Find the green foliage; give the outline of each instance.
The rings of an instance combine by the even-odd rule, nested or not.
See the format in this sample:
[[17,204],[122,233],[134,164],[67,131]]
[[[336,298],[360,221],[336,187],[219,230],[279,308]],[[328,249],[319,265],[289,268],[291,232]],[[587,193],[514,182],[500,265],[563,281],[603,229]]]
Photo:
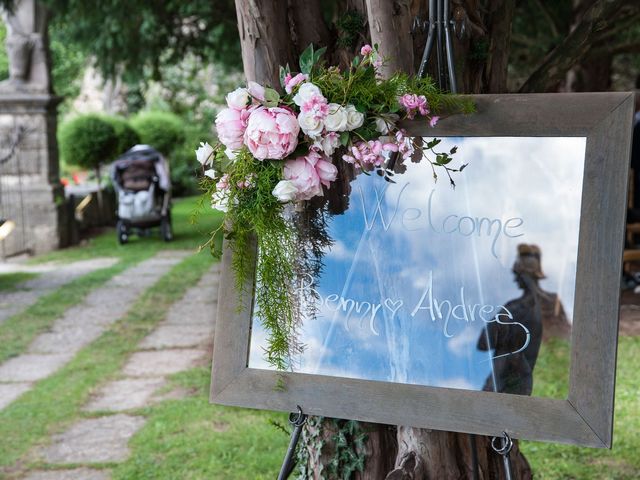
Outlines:
[[141,142],[140,137],[130,124],[124,117],[111,115],[104,115],[101,117],[114,128],[118,141],[117,149],[116,150],[118,155],[122,154],[135,145]]
[[[258,314],[268,334],[268,345],[265,350],[265,359],[280,371],[285,370],[290,366],[291,355],[297,351],[293,306],[293,294],[291,289],[282,287],[293,284],[295,278],[294,263],[296,256],[296,236],[293,226],[283,218],[283,206],[271,192],[282,177],[282,161],[255,161],[246,147],[238,152],[233,169],[228,172],[229,195],[227,201],[229,208],[226,218],[233,227],[228,235],[233,251],[233,266],[236,273],[236,287],[239,292],[244,291],[253,269],[250,253],[255,238],[259,254],[256,269],[256,285],[255,300]],[[240,188],[239,184],[249,179],[254,187]],[[215,190],[213,183],[206,195],[210,197]]]
[[357,10],[349,10],[342,15],[336,20],[335,25],[338,33],[337,44],[338,47],[347,48],[349,49],[355,46],[360,38],[366,36],[365,25],[365,19]]
[[[9,77],[9,65],[8,56],[5,48],[0,48],[0,81]],[[4,46],[6,41],[6,36],[7,32],[5,23],[0,20],[0,45]]]
[[117,150],[119,139],[113,126],[100,115],[89,114],[76,117],[62,124],[59,129],[58,138],[61,156],[65,163],[86,168],[95,168],[101,164],[113,160],[118,154]]
[[175,148],[182,144],[185,140],[185,129],[182,120],[176,115],[168,112],[152,111],[141,112],[131,119],[131,125],[138,134],[142,143],[152,146],[165,155],[170,157]]
[[175,64],[189,54],[195,54],[198,58],[233,66],[240,66],[240,52],[234,0],[194,0],[187,2],[180,0],[169,0],[158,2],[131,2],[127,0],[44,0],[56,20],[66,23],[68,40],[85,54],[95,58],[96,64],[107,79],[124,70],[133,79],[159,78],[162,66]]

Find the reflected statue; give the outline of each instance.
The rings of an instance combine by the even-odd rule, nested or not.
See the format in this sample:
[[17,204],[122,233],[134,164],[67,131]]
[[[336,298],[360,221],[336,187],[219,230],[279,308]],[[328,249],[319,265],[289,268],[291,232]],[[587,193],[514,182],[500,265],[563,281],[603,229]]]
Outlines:
[[50,87],[50,77],[48,61],[47,26],[47,12],[43,5],[35,0],[17,0],[12,11],[2,10],[2,19],[7,27],[6,49],[8,54],[10,78],[0,83],[0,92],[36,92],[49,93]]
[[494,319],[482,332],[478,342],[478,349],[485,350],[495,349],[493,357],[493,373],[487,378],[483,390],[523,395],[531,395],[533,387],[533,373],[542,340],[543,328],[543,317],[556,296],[543,291],[537,283],[545,277],[541,268],[541,251],[537,245],[519,244],[518,255],[512,269],[519,288],[523,290],[523,295],[519,298],[510,301],[503,306],[514,317],[507,322]]

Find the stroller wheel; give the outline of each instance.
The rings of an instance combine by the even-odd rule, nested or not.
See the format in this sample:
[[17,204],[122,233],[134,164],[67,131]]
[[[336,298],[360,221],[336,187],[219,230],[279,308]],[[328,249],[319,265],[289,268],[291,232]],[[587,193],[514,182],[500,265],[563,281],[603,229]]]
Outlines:
[[116,227],[117,231],[118,242],[122,245],[127,243],[129,238],[129,237],[126,226],[124,224],[121,220],[119,220]]
[[161,221],[161,225],[160,228],[162,237],[166,243],[173,239],[173,237],[170,218],[166,217],[163,217]]

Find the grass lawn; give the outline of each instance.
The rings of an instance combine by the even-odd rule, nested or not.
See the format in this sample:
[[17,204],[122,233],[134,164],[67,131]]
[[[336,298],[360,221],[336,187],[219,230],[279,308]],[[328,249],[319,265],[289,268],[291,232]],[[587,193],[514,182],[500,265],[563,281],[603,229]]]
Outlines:
[[[640,383],[640,337],[621,337],[618,352],[617,380],[616,385],[614,438],[613,450],[586,448],[536,442],[521,442],[521,449],[529,460],[537,479],[613,480],[636,480],[640,478],[640,395],[638,387]],[[558,389],[558,379],[566,378],[569,364],[569,346],[566,341],[554,340],[548,347],[541,350],[541,356],[535,370],[534,394],[563,398],[566,393],[566,379],[564,388]]]
[[18,285],[26,281],[34,278],[38,276],[38,273],[26,272],[14,272],[10,273],[6,273],[0,274],[0,292],[10,292],[18,290]]

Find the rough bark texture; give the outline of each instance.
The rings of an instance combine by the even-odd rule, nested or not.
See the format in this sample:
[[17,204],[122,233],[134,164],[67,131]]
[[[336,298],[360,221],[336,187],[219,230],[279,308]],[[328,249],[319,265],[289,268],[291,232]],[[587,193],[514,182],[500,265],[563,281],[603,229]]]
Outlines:
[[549,53],[540,65],[520,88],[520,92],[524,93],[553,91],[571,68],[587,55],[592,46],[604,32],[615,27],[622,13],[626,15],[636,15],[640,5],[636,0],[597,0],[588,7],[575,27],[564,40]]
[[312,42],[315,46],[331,48],[332,44],[330,33],[323,19],[322,7],[319,0],[289,0],[290,8],[291,29],[294,33],[294,38],[298,54],[302,52]]
[[387,57],[391,60],[382,68],[381,73],[386,77],[398,70],[413,73],[414,65],[413,47],[411,33],[412,18],[411,13],[411,0],[366,0],[370,32],[372,42],[379,45],[379,50],[383,57]]
[[235,0],[241,44],[244,72],[247,79],[279,87],[279,65],[293,64],[295,59],[289,28],[287,2],[280,0]]

